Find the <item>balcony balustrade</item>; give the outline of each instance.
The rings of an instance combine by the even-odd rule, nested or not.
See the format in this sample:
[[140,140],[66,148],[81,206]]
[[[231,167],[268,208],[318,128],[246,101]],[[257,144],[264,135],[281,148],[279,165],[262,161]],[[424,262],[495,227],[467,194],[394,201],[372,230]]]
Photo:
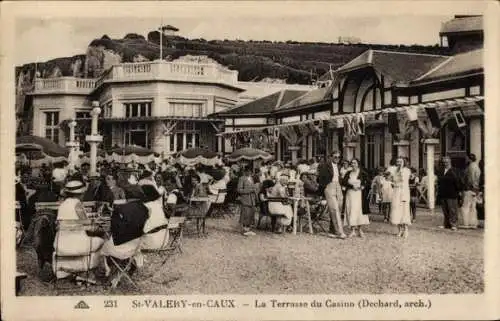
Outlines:
[[104,72],[99,79],[86,79],[71,77],[66,77],[47,79],[37,79],[35,83],[35,94],[63,93],[90,94],[92,90],[101,86],[102,84],[112,82],[127,82],[152,80],[176,81],[210,83],[216,83],[236,86],[238,81],[238,72],[227,69],[221,65],[210,63],[168,62],[153,61],[155,62],[127,63],[116,65]]

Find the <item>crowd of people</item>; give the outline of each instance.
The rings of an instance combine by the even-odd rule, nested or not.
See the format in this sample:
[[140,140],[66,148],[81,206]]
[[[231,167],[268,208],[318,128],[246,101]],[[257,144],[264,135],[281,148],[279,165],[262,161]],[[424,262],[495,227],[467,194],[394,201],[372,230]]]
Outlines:
[[[329,237],[344,239],[355,236],[364,237],[370,222],[369,213],[376,207],[385,220],[398,227],[398,237],[408,238],[409,227],[416,219],[416,206],[425,191],[427,180],[424,172],[419,176],[404,157],[395,158],[387,168],[377,168],[374,173],[367,172],[358,159],[342,160],[340,152],[333,152],[327,159],[320,161],[314,159],[293,164],[280,162],[225,164],[222,160],[214,166],[184,166],[171,160],[156,160],[144,165],[133,161],[127,164],[102,161],[97,166],[98,176],[90,177],[88,163],[76,168],[68,166],[67,162],[33,169],[29,167],[19,168],[16,177],[16,200],[20,206],[16,220],[25,232],[24,240],[32,240],[40,230],[34,205],[39,202],[60,202],[55,220],[59,221],[81,219],[88,217],[82,202],[93,201],[111,204],[111,230],[107,237],[101,231],[57,232],[52,241],[55,248],[63,254],[93,253],[92,265],[101,262],[108,276],[110,270],[106,256],[124,259],[134,255],[138,266],[143,261],[138,246],[144,249],[158,249],[166,245],[169,229],[162,229],[168,222],[169,217],[178,214],[175,210],[176,205],[189,202],[192,197],[202,197],[207,200],[193,210],[205,212],[210,216],[211,206],[220,191],[225,191],[226,202],[239,202],[241,234],[248,237],[255,235],[256,208],[271,217],[272,231],[280,234],[292,228],[293,210],[289,197],[307,197],[313,204],[324,202],[329,214]],[[442,228],[456,230],[459,226],[476,229],[479,219],[484,219],[483,169],[471,153],[469,165],[463,173],[452,167],[450,157],[442,157],[442,168],[436,170],[437,198],[442,206],[444,221]],[[57,265],[71,267],[82,263],[62,260]],[[54,269],[55,277],[65,277],[66,273]],[[305,204],[302,200],[299,204],[299,213],[304,213]]]

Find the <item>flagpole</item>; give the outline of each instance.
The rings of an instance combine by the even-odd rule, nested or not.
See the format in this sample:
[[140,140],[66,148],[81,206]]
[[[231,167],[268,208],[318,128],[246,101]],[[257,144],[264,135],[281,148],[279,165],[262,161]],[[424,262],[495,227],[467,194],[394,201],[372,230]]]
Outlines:
[[163,58],[163,40],[162,42],[163,36],[163,18],[161,17],[160,34],[160,62]]

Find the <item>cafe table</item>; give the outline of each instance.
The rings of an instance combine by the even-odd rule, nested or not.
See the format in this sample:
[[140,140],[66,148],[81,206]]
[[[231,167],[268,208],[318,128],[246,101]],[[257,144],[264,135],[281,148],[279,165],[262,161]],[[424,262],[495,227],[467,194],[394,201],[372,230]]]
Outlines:
[[[309,201],[312,199],[310,198],[302,196],[295,197],[297,196],[292,196],[288,198],[293,202],[293,234],[295,235],[297,234],[298,216],[298,211],[299,205],[302,201],[304,203],[306,211],[306,217],[308,221],[308,229],[310,234],[313,234],[312,222],[311,217],[310,209],[310,205]],[[302,224],[300,227],[300,232],[302,232]]]

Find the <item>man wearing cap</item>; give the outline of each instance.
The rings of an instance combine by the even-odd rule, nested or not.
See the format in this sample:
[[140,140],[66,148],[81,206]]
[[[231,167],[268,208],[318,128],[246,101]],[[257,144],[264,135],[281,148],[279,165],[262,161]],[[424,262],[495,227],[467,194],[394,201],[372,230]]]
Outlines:
[[330,237],[337,237],[343,239],[347,238],[344,232],[340,215],[340,207],[342,204],[343,196],[340,181],[340,171],[339,167],[340,153],[336,151],[331,154],[330,159],[318,167],[318,177],[319,191],[325,196],[329,209],[331,222],[330,223]]

